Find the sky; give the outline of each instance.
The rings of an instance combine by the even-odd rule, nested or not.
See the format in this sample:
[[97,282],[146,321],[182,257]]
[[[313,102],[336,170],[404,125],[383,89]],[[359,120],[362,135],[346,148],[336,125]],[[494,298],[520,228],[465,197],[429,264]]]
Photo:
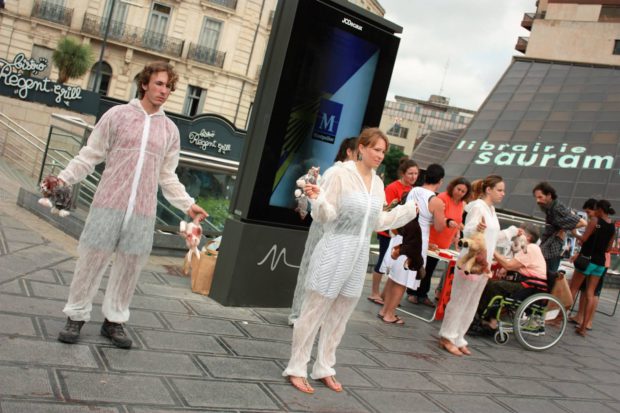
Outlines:
[[394,100],[395,95],[418,99],[427,100],[431,94],[440,94],[450,99],[450,105],[473,110],[477,110],[508,67],[514,55],[523,56],[514,49],[519,36],[529,36],[529,32],[520,25],[524,13],[536,12],[536,0],[378,0],[386,11],[385,18],[403,27],[399,49],[388,93],[388,100]]

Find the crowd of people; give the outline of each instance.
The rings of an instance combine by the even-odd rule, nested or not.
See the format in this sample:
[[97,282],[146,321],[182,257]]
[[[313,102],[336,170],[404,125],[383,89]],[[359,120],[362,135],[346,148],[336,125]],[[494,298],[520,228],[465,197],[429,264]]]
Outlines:
[[[322,227],[322,234],[307,241],[296,293],[305,296],[299,315],[294,304],[293,340],[290,360],[283,374],[297,390],[307,393],[315,392],[307,378],[307,367],[315,337],[319,334],[317,354],[310,376],[338,393],[343,385],[336,380],[335,352],[345,331],[347,322],[361,294],[369,258],[368,249],[373,230],[378,231],[379,256],[373,271],[369,301],[380,306],[377,316],[381,323],[402,325],[406,322],[396,314],[404,295],[410,303],[433,307],[437,304],[429,296],[432,277],[439,259],[427,252],[452,248],[459,250],[459,258],[468,254],[468,247],[459,248],[459,239],[480,236],[484,241],[484,248],[475,258],[484,269],[473,273],[455,266],[450,296],[439,332],[439,346],[454,356],[472,355],[466,337],[475,325],[492,332],[497,328],[497,320],[485,311],[492,298],[499,295],[520,300],[538,292],[550,292],[565,249],[566,237],[573,235],[581,245],[581,252],[570,258],[574,262],[578,256],[587,257],[587,266],[582,269],[576,268],[570,284],[573,297],[582,289],[579,312],[568,320],[577,324],[576,333],[585,336],[591,324],[605,271],[609,266],[609,251],[614,240],[615,225],[611,218],[616,213],[607,200],[589,200],[583,207],[589,218],[588,223],[574,211],[559,201],[555,190],[548,182],[541,182],[532,189],[532,196],[546,218],[542,229],[531,223],[501,229],[496,208],[506,195],[506,184],[500,175],[492,175],[470,182],[466,177],[458,177],[449,182],[444,192],[438,192],[443,185],[445,172],[441,165],[431,164],[422,172],[416,162],[407,158],[400,159],[397,179],[385,187],[375,171],[388,148],[388,138],[377,128],[363,130],[357,143],[357,159],[334,165],[317,185],[306,185],[305,191],[312,205],[313,224]],[[521,245],[508,256],[498,252],[497,245],[512,243]],[[386,275],[383,291],[380,285]],[[420,184],[415,185],[421,172]]]
[[[574,298],[581,289],[579,312],[569,319],[577,325],[576,332],[584,337],[590,329],[615,233],[614,210],[608,200],[589,199],[583,206],[588,222],[559,201],[555,189],[544,181],[533,188],[533,196],[546,217],[542,236],[535,225],[501,228],[495,207],[502,202],[507,190],[503,177],[494,174],[471,182],[461,176],[448,183],[445,192],[438,193],[444,183],[445,169],[436,163],[426,166],[420,185],[416,186],[421,170],[414,160],[406,158],[399,161],[399,178],[385,187],[377,172],[390,145],[387,136],[378,128],[365,128],[359,136],[343,140],[333,166],[315,183],[308,182],[303,189],[311,205],[312,221],[299,272],[289,324],[293,325],[291,357],[283,374],[295,388],[307,394],[315,391],[307,379],[307,370],[315,340],[319,336],[311,377],[337,392],[344,390],[335,375],[336,351],[363,290],[368,265],[371,236],[378,230],[379,258],[372,274],[372,287],[368,300],[381,306],[377,313],[380,322],[397,325],[406,323],[395,312],[405,294],[410,303],[435,307],[428,291],[439,260],[428,253],[458,245],[461,237],[482,239],[484,246],[473,258],[479,269],[456,267],[451,293],[439,333],[439,346],[455,356],[472,354],[465,337],[475,319],[493,331],[498,321],[484,315],[489,299],[498,294],[521,298],[538,291],[548,291],[562,259],[566,236],[573,235],[581,245],[581,251],[572,257],[576,268],[569,287]],[[79,183],[104,160],[106,164],[79,242],[79,255],[64,311],[68,321],[57,337],[62,343],[77,343],[82,327],[90,318],[92,303],[108,265],[113,260],[102,308],[105,317],[100,333],[121,349],[133,346],[122,325],[129,319],[129,307],[139,275],[151,251],[158,186],[169,202],[197,221],[207,218],[207,212],[197,205],[176,176],[180,147],[179,130],[161,109],[179,79],[170,63],[158,62],[147,65],[138,78],[139,98],[110,109],[97,124],[82,150],[57,177],[62,185]],[[523,248],[510,257],[497,253],[496,244],[523,236]],[[492,281],[491,262],[503,268]],[[459,257],[465,257],[473,246],[463,245]],[[387,273],[384,289],[379,288]]]

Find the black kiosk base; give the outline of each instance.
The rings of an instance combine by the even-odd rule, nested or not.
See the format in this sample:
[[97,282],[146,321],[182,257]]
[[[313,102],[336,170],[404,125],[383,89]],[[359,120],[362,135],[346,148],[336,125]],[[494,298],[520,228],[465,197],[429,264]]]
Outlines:
[[291,305],[299,268],[307,236],[307,231],[249,223],[234,219],[228,219],[225,225],[225,235],[220,246],[214,277],[209,296],[221,304],[227,306],[254,307],[290,307]]

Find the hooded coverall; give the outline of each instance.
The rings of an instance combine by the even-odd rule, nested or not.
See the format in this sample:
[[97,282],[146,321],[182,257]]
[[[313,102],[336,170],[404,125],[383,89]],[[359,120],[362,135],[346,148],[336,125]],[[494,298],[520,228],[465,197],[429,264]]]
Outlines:
[[129,319],[129,306],[141,271],[151,252],[156,211],[158,183],[166,200],[185,213],[194,203],[194,199],[188,195],[175,173],[179,158],[180,142],[178,127],[164,114],[163,109],[151,115],[145,112],[137,98],[128,103],[111,108],[102,117],[93,130],[86,145],[58,176],[68,184],[76,184],[92,173],[96,165],[104,161],[106,165],[92,203],[78,246],[79,255],[71,285],[68,300],[62,312],[75,321],[89,321],[93,301],[110,260],[114,258],[104,298],[102,310],[104,316],[111,322],[124,323]]

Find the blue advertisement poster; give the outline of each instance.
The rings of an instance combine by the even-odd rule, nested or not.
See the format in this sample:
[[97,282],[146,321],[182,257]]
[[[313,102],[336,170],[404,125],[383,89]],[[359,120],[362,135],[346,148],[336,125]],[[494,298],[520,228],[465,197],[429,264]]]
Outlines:
[[294,207],[294,199],[295,181],[305,174],[311,166],[319,166],[322,173],[333,164],[337,151],[343,139],[358,135],[363,126],[363,121],[380,53],[377,45],[338,28],[332,27],[319,33],[307,47],[299,69],[303,72],[293,93],[295,98],[288,120],[283,146],[277,159],[278,167],[273,184],[269,205],[289,208]]

